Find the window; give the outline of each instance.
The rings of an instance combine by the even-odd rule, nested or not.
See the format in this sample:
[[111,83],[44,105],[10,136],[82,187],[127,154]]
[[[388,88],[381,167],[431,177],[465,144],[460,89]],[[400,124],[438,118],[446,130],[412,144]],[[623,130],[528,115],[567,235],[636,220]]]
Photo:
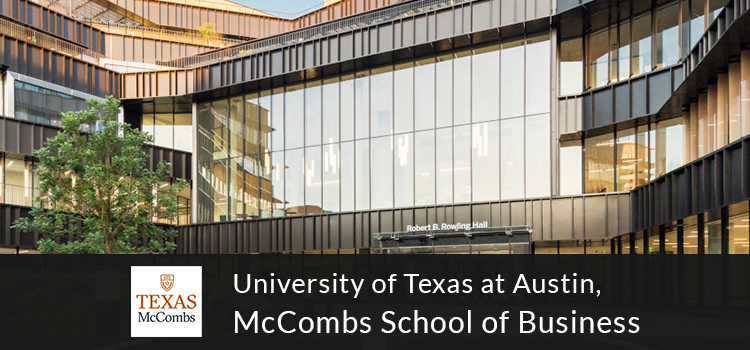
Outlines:
[[394,178],[394,198],[396,207],[414,206],[414,135],[410,133],[395,136]]
[[[472,122],[481,122],[499,119],[499,111],[498,96],[500,96],[500,106],[504,101],[503,96],[500,95],[500,59],[499,46],[493,45],[474,49],[474,55],[472,59]],[[514,81],[516,89],[522,89],[523,79],[523,75],[521,79]],[[521,65],[515,66],[518,71],[523,71],[518,68],[523,67],[523,61]],[[521,55],[523,55],[523,48],[521,45]]]
[[322,88],[323,110],[323,137],[322,144],[328,144],[340,141],[339,140],[339,88],[338,77],[324,79],[324,84]]
[[634,128],[627,129],[617,132],[617,146],[616,150],[617,156],[616,173],[615,177],[617,182],[617,191],[628,191],[635,188],[636,180],[636,171],[638,162],[637,153],[637,148]]
[[436,127],[439,128],[453,125],[453,54],[442,55],[437,57],[436,70]]
[[370,149],[369,140],[358,140],[355,145],[355,209],[358,210],[366,210],[370,208]]
[[392,118],[393,112],[393,74],[391,66],[384,67],[372,70],[371,83],[371,109],[371,136],[375,137],[393,134],[393,122]]
[[661,176],[685,164],[683,160],[684,152],[683,146],[684,142],[684,134],[682,122],[682,118],[675,118],[657,123],[656,144],[656,160],[657,176]]
[[459,126],[454,128],[453,153],[454,203],[463,203],[471,201],[471,134],[470,125]]
[[561,96],[581,93],[583,84],[583,47],[581,38],[567,39],[562,41],[560,47],[560,94]]
[[[322,130],[321,126],[322,122],[321,84],[321,80],[314,80],[306,83],[304,104],[305,103],[304,117],[305,133],[305,145],[310,146],[321,145]],[[294,111],[287,110],[287,112],[292,112]]]
[[356,74],[354,93],[355,95],[355,135],[356,139],[362,139],[370,137],[370,113],[370,94],[369,90],[370,88],[369,71],[361,71]]
[[589,75],[588,88],[596,88],[609,84],[609,73],[608,69],[609,61],[609,32],[605,29],[591,34],[588,38],[588,57]]
[[[546,32],[545,34],[534,36],[530,36],[527,41],[526,56],[526,114],[530,115],[542,113],[549,113],[550,109],[550,69],[550,45],[549,36]],[[503,65],[507,64],[503,61]]]
[[524,118],[514,118],[501,121],[501,128],[500,164],[501,196],[501,200],[524,198],[525,181],[524,180],[524,133]]
[[414,130],[414,76],[413,61],[395,65],[394,80],[394,133],[410,132]]
[[[502,50],[501,55],[502,63],[500,76],[501,78],[501,87],[500,110],[502,118],[509,118],[524,115],[525,99],[525,76],[524,71],[525,63],[524,40],[521,38],[502,42]],[[482,96],[475,96],[476,97],[492,100],[490,95]],[[478,73],[484,75],[483,70]],[[497,84],[492,82],[493,86]]]
[[435,62],[433,58],[428,58],[416,61],[414,80],[414,86],[415,130],[422,130],[434,128],[435,122]]
[[750,225],[748,214],[744,214],[730,217],[728,221],[729,225],[728,226],[728,254],[750,254],[750,233],[749,229]]
[[304,124],[304,113],[305,109],[304,100],[304,90],[302,85],[295,85],[287,87],[285,102],[286,103],[285,110],[286,142],[285,149],[292,149],[302,147],[305,145],[304,140],[305,133]]
[[679,20],[679,3],[677,2],[657,10],[656,15],[656,28],[655,45],[656,57],[655,68],[660,68],[678,63],[680,58]]
[[393,162],[394,139],[391,135],[385,137],[373,138],[371,145],[372,155],[371,159],[372,169],[371,169],[373,176],[370,177],[372,185],[371,192],[371,209],[393,208],[393,192],[394,188],[393,173],[394,160]]
[[323,146],[323,158],[322,162],[323,172],[323,212],[337,212],[341,209],[339,207],[340,191],[340,184],[339,177],[341,173],[341,167],[339,149],[339,144],[334,143]]
[[614,169],[614,156],[615,146],[612,132],[603,135],[587,138],[584,143],[584,169],[585,193],[592,193],[611,192],[615,190]]
[[304,161],[305,165],[304,171],[305,201],[306,214],[317,214],[322,213],[322,199],[323,195],[322,190],[322,175],[321,147],[318,146],[306,148]]
[[634,18],[632,26],[632,39],[631,74],[634,76],[642,74],[651,71],[651,21],[651,14],[650,12]]
[[[435,153],[439,155],[436,159],[436,204],[449,204],[453,202],[453,128],[444,128],[436,130]],[[424,170],[420,167],[420,171]]]
[[305,176],[304,172],[305,166],[305,149],[296,149],[294,150],[289,150],[285,152],[285,186],[286,216],[305,215],[304,201],[305,193]]
[[539,115],[526,117],[526,143],[525,147],[526,159],[526,198],[550,196],[551,192],[550,169],[551,165],[550,154],[550,144],[551,140],[550,129],[550,118],[549,114],[543,114]]
[[499,123],[496,121],[472,125],[472,177],[473,201],[489,201],[499,199],[499,138],[500,134],[499,129]]
[[560,195],[565,195],[582,194],[582,170],[583,166],[582,159],[582,148],[580,140],[562,142],[560,148],[560,172],[559,176],[560,182]]
[[[415,181],[414,185],[415,193],[415,205],[431,205],[435,203],[435,163],[436,145],[434,137],[434,131],[425,131],[414,133],[415,152],[414,156],[415,170]],[[447,155],[441,154],[438,159],[441,159]]]

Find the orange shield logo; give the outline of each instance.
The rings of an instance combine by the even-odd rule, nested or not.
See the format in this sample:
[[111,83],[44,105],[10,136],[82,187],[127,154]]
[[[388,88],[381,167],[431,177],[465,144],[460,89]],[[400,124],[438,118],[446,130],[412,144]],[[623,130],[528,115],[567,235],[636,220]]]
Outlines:
[[164,290],[167,291],[171,290],[174,285],[174,275],[172,274],[162,274],[160,277],[161,285]]

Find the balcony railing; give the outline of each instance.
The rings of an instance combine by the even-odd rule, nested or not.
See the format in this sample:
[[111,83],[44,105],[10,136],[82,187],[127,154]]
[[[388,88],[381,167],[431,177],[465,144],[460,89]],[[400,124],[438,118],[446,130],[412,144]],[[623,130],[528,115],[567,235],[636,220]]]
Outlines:
[[0,18],[0,33],[12,37],[21,41],[26,41],[38,46],[70,56],[98,65],[98,59],[104,56],[87,48],[79,45],[68,42],[42,32],[34,30],[22,25]]

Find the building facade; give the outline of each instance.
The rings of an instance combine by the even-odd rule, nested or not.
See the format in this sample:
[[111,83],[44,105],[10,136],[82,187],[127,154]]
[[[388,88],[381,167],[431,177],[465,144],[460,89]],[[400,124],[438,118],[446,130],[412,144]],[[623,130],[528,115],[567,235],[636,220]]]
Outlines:
[[[750,156],[750,45],[748,0],[413,0],[328,0],[311,12],[288,18],[222,2],[120,1],[99,0],[69,4],[43,0],[1,0],[4,66],[1,131],[3,159],[0,246],[32,248],[35,240],[8,228],[13,219],[26,213],[34,195],[33,150],[56,131],[60,111],[76,110],[84,99],[114,95],[123,100],[122,120],[154,135],[153,162],[172,161],[174,178],[190,179],[191,188],[182,193],[177,243],[179,253],[376,253],[380,234],[426,228],[526,226],[531,229],[531,252],[539,254],[749,254]],[[199,25],[218,22],[215,35],[197,35]]]

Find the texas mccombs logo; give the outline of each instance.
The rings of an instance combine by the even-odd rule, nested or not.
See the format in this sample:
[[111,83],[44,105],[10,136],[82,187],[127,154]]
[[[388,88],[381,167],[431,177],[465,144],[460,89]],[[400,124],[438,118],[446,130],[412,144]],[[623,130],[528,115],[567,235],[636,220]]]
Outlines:
[[131,337],[202,337],[202,267],[186,266],[131,266]]

